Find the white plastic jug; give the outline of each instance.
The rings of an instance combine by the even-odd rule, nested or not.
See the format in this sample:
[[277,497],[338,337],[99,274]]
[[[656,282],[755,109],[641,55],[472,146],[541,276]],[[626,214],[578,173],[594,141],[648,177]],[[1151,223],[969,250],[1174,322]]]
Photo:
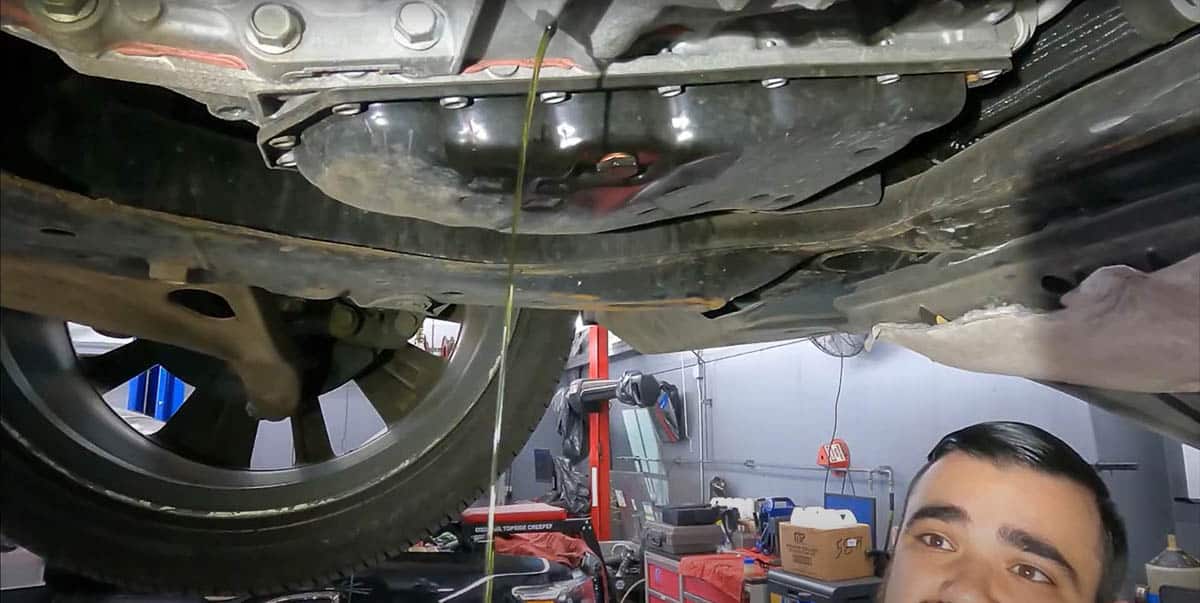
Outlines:
[[823,507],[798,507],[793,510],[790,520],[790,524],[800,527],[805,527],[819,529],[834,529],[844,527],[853,526],[859,523],[852,511],[840,509],[827,509]]

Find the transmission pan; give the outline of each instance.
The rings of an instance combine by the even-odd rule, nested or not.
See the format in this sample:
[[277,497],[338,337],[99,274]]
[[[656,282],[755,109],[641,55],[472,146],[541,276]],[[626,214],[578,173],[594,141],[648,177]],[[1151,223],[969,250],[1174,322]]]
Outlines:
[[[949,122],[962,108],[966,87],[961,74],[906,76],[886,84],[874,78],[795,79],[773,88],[758,82],[690,86],[680,90],[633,89],[546,95],[536,108],[529,149],[529,167],[520,231],[532,234],[566,234],[608,231],[714,211],[800,212],[872,205],[879,200],[878,176],[861,171],[903,147],[915,136]],[[295,152],[298,170],[330,196],[366,210],[421,219],[451,226],[508,229],[525,98],[518,95],[443,102],[426,100],[372,103],[355,115],[330,115],[304,129]]]

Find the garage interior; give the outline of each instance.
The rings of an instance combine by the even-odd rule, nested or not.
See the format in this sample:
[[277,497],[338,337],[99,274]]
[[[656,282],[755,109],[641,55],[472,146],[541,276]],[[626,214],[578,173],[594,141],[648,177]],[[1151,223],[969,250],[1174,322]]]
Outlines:
[[[816,465],[817,448],[831,438],[836,404],[838,437],[849,443],[853,467],[868,470],[882,466],[892,469],[897,502],[903,500],[912,476],[925,463],[925,453],[943,435],[961,427],[985,421],[1009,420],[1031,423],[1056,434],[1099,467],[1125,519],[1130,538],[1129,595],[1135,583],[1145,584],[1145,562],[1163,550],[1167,533],[1175,534],[1183,549],[1195,550],[1200,544],[1200,509],[1195,500],[1200,464],[1196,449],[1049,387],[1025,379],[963,371],[941,365],[904,348],[884,343],[845,359],[829,355],[807,340],[700,350],[700,365],[694,353],[639,355],[618,341],[612,344],[611,375],[640,370],[677,386],[686,404],[689,440],[665,445],[653,438],[646,410],[615,406],[610,412],[614,488],[640,489],[643,482],[665,499],[654,504],[683,504],[704,501],[713,479],[724,480],[730,496],[758,498],[784,495],[800,506],[822,505],[822,492],[856,493],[876,500],[875,524],[882,534],[887,521],[887,476],[850,473],[825,485],[825,473]],[[535,449],[561,447],[554,417],[546,416],[510,470],[515,499],[535,498],[546,487],[532,480]],[[569,363],[564,382],[587,375],[586,357],[575,355]],[[699,370],[705,383],[705,434],[701,437]],[[616,528],[627,537],[637,537],[637,528],[618,522]],[[623,508],[617,513],[624,521],[639,514]]]
[[[609,456],[609,510],[602,547],[611,554],[613,542],[635,551],[638,568],[625,564],[607,586],[620,585],[619,600],[708,601],[703,595],[681,591],[662,592],[662,580],[649,588],[644,580],[665,560],[673,570],[686,555],[671,554],[646,541],[666,508],[731,503],[729,499],[756,499],[760,511],[764,501],[784,499],[786,508],[836,505],[874,514],[856,520],[869,526],[877,544],[898,521],[913,476],[925,462],[925,451],[947,432],[985,421],[1015,421],[1037,425],[1060,437],[1097,468],[1126,522],[1130,550],[1123,593],[1130,600],[1146,600],[1148,562],[1161,554],[1168,541],[1183,551],[1200,550],[1200,450],[1055,389],[1023,378],[970,372],[942,365],[902,347],[880,341],[864,350],[863,340],[847,337],[805,339],[643,356],[602,328],[580,322],[558,390],[592,382],[591,337],[608,344],[608,375],[649,375],[679,394],[673,402],[684,427],[666,438],[655,426],[655,409],[611,402],[607,409]],[[553,497],[552,458],[565,455],[559,408],[553,404],[497,483],[502,503],[519,505]],[[321,397],[332,445],[338,454],[354,449],[381,432],[384,426],[356,385],[348,384]],[[108,403],[133,423],[170,413],[191,387],[157,367],[107,394]],[[258,433],[252,467],[266,469],[291,464],[290,427],[284,422],[263,424]],[[871,601],[878,577],[854,580],[814,583],[852,585],[795,601]],[[430,319],[423,327],[422,342],[447,354],[455,346],[456,325]],[[76,324],[71,332],[79,354],[99,354],[121,343]],[[6,595],[39,591],[12,588],[14,581],[31,580],[19,551],[5,554]],[[848,471],[819,465],[818,448],[835,440],[849,452]],[[762,577],[744,580],[745,600],[773,601]],[[738,535],[740,551],[755,550],[760,535]],[[731,549],[734,541],[717,539],[701,549]],[[782,577],[776,543],[775,558],[761,565]],[[586,457],[572,466],[585,481],[590,463]],[[586,514],[594,523],[601,514],[592,500]],[[485,495],[472,506],[476,513],[488,506]]]

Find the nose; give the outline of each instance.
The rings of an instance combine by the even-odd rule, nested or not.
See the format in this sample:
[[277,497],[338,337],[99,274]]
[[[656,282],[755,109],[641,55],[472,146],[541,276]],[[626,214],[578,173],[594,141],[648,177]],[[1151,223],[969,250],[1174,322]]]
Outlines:
[[992,574],[988,563],[983,560],[973,558],[967,555],[962,555],[953,565],[950,572],[946,575],[939,588],[938,601],[942,603],[998,603],[992,589]]

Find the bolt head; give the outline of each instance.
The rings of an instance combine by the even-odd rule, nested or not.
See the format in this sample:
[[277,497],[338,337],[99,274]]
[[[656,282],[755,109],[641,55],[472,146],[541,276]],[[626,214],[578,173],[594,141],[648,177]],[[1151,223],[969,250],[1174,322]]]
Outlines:
[[362,104],[357,103],[342,103],[335,105],[331,108],[331,112],[336,115],[350,116],[360,114],[363,110]]
[[656,89],[659,95],[665,98],[675,97],[683,93],[683,87],[678,85],[672,85],[668,86],[663,86]]
[[1012,14],[1014,6],[1012,2],[990,2],[985,7],[986,12],[984,18],[987,23],[996,24],[1002,21]]
[[471,101],[468,97],[460,96],[443,97],[439,101],[440,106],[447,109],[459,109],[464,108],[470,105]]
[[637,174],[639,167],[637,157],[629,153],[621,152],[614,152],[606,155],[599,160],[595,166],[596,172],[615,178],[628,178]]
[[298,143],[298,138],[294,135],[284,135],[269,140],[268,143],[271,147],[283,150],[293,149]]
[[761,81],[761,85],[765,88],[770,89],[776,89],[787,85],[788,81],[786,78],[779,77],[775,78],[768,78]]
[[1003,69],[985,69],[977,72],[966,74],[966,82],[969,87],[979,87],[993,83],[997,78],[1003,74]]
[[119,0],[119,7],[122,12],[133,21],[142,24],[149,24],[154,22],[161,16],[162,10],[162,4],[161,0]]
[[415,333],[423,320],[415,314],[407,312],[399,312],[392,318],[391,325],[392,332],[408,335]]
[[569,93],[562,91],[547,91],[539,94],[539,99],[542,103],[551,105],[563,102],[569,98]]
[[886,85],[892,84],[898,82],[901,78],[900,74],[896,74],[883,74],[876,76],[876,79],[879,84]]
[[511,65],[492,65],[487,68],[487,72],[491,75],[499,77],[511,77],[517,74],[520,68],[516,63]]
[[407,3],[401,6],[398,12],[394,27],[401,42],[414,49],[423,50],[436,44],[440,36],[440,17],[436,9],[426,2],[418,1]]
[[89,17],[95,10],[97,6],[97,0],[42,0],[40,4],[41,11],[47,18],[60,23],[73,23]]
[[215,117],[229,121],[239,120],[245,118],[250,114],[249,110],[244,107],[237,105],[221,105],[219,106],[210,106],[209,110]]
[[356,310],[339,302],[331,308],[327,326],[330,334],[335,337],[348,337],[356,333],[360,327],[361,323],[361,318]]
[[289,7],[279,4],[268,3],[257,6],[252,13],[249,28],[251,37],[259,49],[271,53],[282,53],[292,50],[299,42],[303,33],[304,26],[299,14]]
[[295,155],[295,151],[288,151],[281,155],[276,161],[277,167],[292,168],[297,166],[297,160]]

